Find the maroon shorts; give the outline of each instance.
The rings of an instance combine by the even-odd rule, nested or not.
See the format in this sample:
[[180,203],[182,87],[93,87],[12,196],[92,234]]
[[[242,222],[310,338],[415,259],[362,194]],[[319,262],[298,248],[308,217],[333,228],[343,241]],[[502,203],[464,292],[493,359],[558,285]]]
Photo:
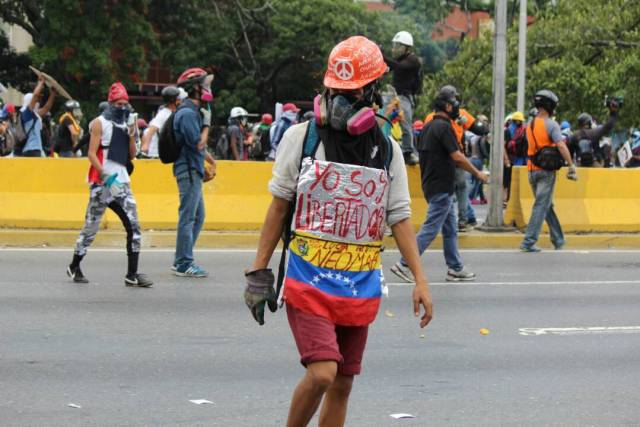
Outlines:
[[329,320],[319,316],[303,312],[288,304],[286,306],[288,320],[301,358],[301,363],[305,366],[310,363],[322,361],[336,361],[338,365],[338,373],[345,375],[358,375],[361,371],[361,365],[368,334],[368,326],[361,326],[353,327],[336,325]]

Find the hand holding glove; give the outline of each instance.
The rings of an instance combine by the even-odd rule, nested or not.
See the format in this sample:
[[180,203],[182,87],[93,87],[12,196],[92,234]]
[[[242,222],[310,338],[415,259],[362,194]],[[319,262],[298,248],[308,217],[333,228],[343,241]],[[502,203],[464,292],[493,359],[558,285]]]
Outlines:
[[203,108],[199,108],[202,116],[203,123],[202,127],[210,127],[211,125],[211,111],[207,109]]
[[575,165],[570,165],[572,166],[569,166],[567,174],[567,179],[575,181],[579,180],[578,179],[577,170]]
[[265,304],[267,304],[271,312],[277,311],[277,296],[275,292],[274,285],[275,279],[271,269],[261,269],[249,272],[245,272],[246,281],[247,283],[244,294],[245,303],[250,310],[254,318],[260,325],[264,325],[264,320]]

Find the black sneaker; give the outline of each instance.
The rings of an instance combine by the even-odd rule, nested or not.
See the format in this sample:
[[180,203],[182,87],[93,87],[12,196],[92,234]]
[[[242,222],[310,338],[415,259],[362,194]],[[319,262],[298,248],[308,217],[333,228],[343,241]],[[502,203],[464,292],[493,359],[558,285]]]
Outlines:
[[147,288],[152,286],[153,283],[145,274],[138,273],[131,275],[125,276],[125,285],[129,287],[142,287]]
[[89,281],[83,274],[79,266],[73,268],[70,264],[67,269],[67,275],[71,278],[72,278],[74,283],[89,283]]

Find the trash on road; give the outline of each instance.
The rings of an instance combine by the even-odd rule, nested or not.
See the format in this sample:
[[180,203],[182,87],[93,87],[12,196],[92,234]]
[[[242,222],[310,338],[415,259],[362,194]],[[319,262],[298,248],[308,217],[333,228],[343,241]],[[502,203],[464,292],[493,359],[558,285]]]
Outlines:
[[391,414],[390,416],[395,419],[416,418],[413,415],[405,413],[397,413],[395,414]]
[[485,328],[481,328],[480,330],[480,334],[484,335],[488,335],[490,332],[489,330]]
[[79,409],[83,408],[81,406],[74,403],[70,403],[66,406],[73,408]]
[[395,314],[391,311],[387,309],[384,312],[384,313],[386,317],[391,317],[389,318],[395,317]]
[[194,400],[189,400],[190,402],[199,405],[208,404],[212,404],[214,403],[210,401],[205,399],[196,399]]

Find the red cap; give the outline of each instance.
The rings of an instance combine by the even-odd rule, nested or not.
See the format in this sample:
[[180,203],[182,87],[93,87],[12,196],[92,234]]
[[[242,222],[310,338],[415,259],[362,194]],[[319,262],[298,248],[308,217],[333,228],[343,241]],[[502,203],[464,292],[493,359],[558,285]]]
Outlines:
[[147,128],[148,126],[147,122],[144,119],[140,118],[137,120],[137,124],[139,128]]
[[7,111],[9,114],[13,114],[15,112],[15,108],[14,104],[10,103],[7,103],[5,107]]
[[129,97],[126,89],[121,82],[116,82],[111,85],[108,96],[108,103],[115,102],[121,100],[129,101]]
[[292,111],[297,113],[301,110],[293,103],[287,103],[283,105],[283,112]]
[[261,122],[267,125],[269,125],[273,123],[273,118],[271,114],[266,113],[264,114],[263,114],[261,118]]

